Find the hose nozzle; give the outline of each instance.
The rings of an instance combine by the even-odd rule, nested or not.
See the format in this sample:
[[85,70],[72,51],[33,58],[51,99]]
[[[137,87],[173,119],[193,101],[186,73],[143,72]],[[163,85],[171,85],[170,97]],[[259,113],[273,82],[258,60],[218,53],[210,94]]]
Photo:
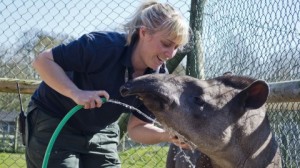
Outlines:
[[107,101],[108,100],[104,97],[101,97],[101,99],[102,103],[106,103]]

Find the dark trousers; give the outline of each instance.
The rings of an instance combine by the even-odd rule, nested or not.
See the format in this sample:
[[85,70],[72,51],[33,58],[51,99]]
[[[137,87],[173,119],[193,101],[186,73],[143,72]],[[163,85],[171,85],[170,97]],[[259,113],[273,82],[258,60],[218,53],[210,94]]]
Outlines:
[[[120,161],[118,156],[117,147],[119,140],[119,128],[117,123],[113,123],[97,133],[91,135],[87,135],[66,125],[63,128],[57,138],[52,149],[48,163],[48,168],[120,168]],[[52,117],[48,115],[40,109],[36,107],[29,107],[27,118],[27,128],[26,156],[27,168],[41,168],[42,166],[43,158],[49,141],[53,133],[60,121],[60,119]]]

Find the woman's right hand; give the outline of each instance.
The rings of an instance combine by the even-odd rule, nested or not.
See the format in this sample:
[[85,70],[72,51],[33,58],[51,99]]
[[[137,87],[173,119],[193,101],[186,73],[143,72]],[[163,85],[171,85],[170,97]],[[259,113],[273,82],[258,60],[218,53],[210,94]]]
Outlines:
[[103,97],[107,99],[105,100],[109,100],[109,95],[106,91],[102,90],[98,91],[90,91],[78,90],[73,93],[71,98],[75,103],[79,105],[83,105],[84,107],[84,109],[90,109],[98,107],[98,108],[101,107],[104,102],[102,102],[101,97]]

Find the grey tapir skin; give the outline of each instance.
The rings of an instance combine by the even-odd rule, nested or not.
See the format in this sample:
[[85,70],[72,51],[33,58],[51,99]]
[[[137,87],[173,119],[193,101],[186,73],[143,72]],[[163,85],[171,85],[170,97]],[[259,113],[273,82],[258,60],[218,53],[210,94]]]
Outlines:
[[[256,80],[248,77],[231,75],[221,76],[213,79],[201,80],[187,76],[180,76],[160,74],[153,74],[137,78],[127,83],[121,87],[120,91],[123,96],[136,95],[142,99],[146,107],[153,112],[157,119],[163,126],[173,128],[180,136],[184,136],[186,140],[191,141],[197,148],[194,153],[189,150],[188,155],[193,155],[191,160],[196,168],[206,167],[221,168],[260,168],[281,167],[281,159],[279,149],[271,130],[266,112],[265,105],[269,92],[269,88],[266,82],[261,80]],[[167,167],[178,168],[190,167],[188,163],[183,165],[182,162],[175,159],[178,149],[172,145],[168,154]]]

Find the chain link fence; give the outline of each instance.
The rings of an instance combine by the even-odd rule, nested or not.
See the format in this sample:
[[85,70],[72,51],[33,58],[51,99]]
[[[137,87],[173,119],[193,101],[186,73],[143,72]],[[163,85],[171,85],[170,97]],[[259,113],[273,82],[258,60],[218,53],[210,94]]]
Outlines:
[[[211,0],[205,2],[202,21],[202,29],[201,34],[194,33],[194,36],[200,36],[203,49],[203,58],[199,68],[204,72],[205,78],[209,78],[221,75],[225,72],[230,71],[240,75],[246,75],[272,82],[300,80],[300,4],[299,0],[291,0],[287,1],[277,0],[272,1],[248,0],[243,1],[235,0],[222,1]],[[121,25],[142,1],[100,0],[33,0],[29,1],[23,0],[1,0],[0,5],[0,78],[19,79],[29,79],[40,80],[38,76],[31,67],[31,63],[37,53],[61,43],[66,43],[88,32],[100,30],[121,30]],[[22,94],[22,99],[18,99],[18,94],[1,92],[0,97],[0,168],[12,168],[25,167],[24,148],[20,141],[20,137],[16,129],[16,119],[22,107],[26,110],[27,103],[30,99],[30,95]],[[278,142],[280,146],[283,159],[283,167],[300,167],[300,128],[299,102],[287,102],[285,103],[268,103],[268,113]],[[124,167],[165,167],[166,154],[168,149],[168,144],[144,145],[132,142],[125,133],[119,146],[120,156]],[[188,21],[190,17],[190,1],[171,0],[162,2],[168,2],[181,11]],[[173,73],[185,74],[186,66],[186,58],[181,63]]]

